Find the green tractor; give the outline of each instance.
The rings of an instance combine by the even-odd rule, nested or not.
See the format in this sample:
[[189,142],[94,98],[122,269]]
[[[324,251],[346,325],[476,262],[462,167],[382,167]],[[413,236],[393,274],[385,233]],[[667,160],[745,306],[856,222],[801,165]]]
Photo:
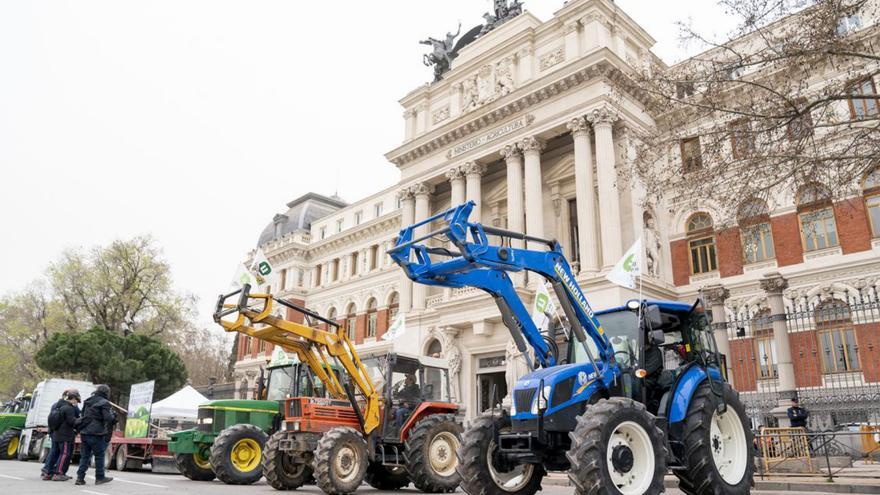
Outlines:
[[303,396],[323,397],[326,393],[325,389],[307,364],[297,359],[291,359],[280,348],[276,348],[271,361],[267,367],[268,379],[259,381],[257,395],[265,400],[217,400],[208,402],[199,406],[197,428],[172,433],[168,446],[169,451],[175,455],[176,464],[181,474],[194,481],[210,481],[216,478],[227,484],[242,485],[255,483],[262,477],[261,460],[265,442],[280,427],[282,420],[281,408],[285,398]]
[[2,410],[0,410],[0,459],[7,460],[15,458],[19,445],[20,432],[24,428],[31,398],[31,394],[25,394],[23,390],[12,400],[3,405]]

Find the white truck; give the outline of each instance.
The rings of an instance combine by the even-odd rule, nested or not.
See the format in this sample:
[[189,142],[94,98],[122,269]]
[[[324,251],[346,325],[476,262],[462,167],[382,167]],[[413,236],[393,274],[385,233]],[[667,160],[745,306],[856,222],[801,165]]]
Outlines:
[[95,389],[95,385],[90,382],[74,380],[53,378],[40,382],[33,392],[27,415],[24,429],[21,431],[18,452],[18,459],[24,461],[40,457],[43,449],[44,440],[48,433],[48,417],[52,407],[61,397],[64,391],[71,388],[76,388],[79,392],[81,397],[86,398],[90,396]]

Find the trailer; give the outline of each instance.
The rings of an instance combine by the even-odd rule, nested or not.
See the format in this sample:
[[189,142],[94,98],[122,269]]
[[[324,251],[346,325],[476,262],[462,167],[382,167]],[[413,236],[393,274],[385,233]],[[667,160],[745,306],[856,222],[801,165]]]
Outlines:
[[149,464],[152,472],[157,473],[175,474],[179,473],[174,462],[174,456],[168,452],[168,439],[156,437],[140,438],[126,438],[119,432],[115,432],[107,451],[105,459],[107,469],[114,469],[122,471],[137,469],[142,469],[144,465]]

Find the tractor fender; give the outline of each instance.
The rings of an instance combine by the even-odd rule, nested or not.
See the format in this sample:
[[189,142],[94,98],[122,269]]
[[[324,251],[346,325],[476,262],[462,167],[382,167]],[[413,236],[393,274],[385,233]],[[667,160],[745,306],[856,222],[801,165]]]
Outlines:
[[456,404],[441,402],[425,401],[418,405],[402,428],[400,436],[401,442],[405,441],[408,436],[410,431],[415,424],[422,419],[427,416],[435,414],[453,414],[457,412],[459,408]]
[[[670,424],[681,422],[686,416],[690,402],[695,392],[702,382],[706,380],[708,375],[706,369],[694,363],[690,363],[679,376],[674,384],[667,417]],[[720,372],[715,368],[710,367],[709,372],[711,374],[713,381],[723,382],[723,378]]]

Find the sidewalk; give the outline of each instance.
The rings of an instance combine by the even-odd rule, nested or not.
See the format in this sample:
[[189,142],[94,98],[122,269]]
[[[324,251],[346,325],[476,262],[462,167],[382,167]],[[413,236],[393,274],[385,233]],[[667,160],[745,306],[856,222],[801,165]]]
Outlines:
[[[880,463],[873,463],[869,464],[862,461],[857,461],[852,468],[844,468],[838,471],[834,471],[834,482],[827,482],[827,473],[823,470],[816,474],[808,475],[794,475],[790,474],[772,475],[765,474],[763,478],[756,472],[755,477],[755,491],[762,491],[834,493],[880,494]],[[543,483],[552,486],[569,486],[568,474],[555,472],[547,475]],[[668,475],[665,480],[666,488],[676,488],[678,484],[677,477]]]

